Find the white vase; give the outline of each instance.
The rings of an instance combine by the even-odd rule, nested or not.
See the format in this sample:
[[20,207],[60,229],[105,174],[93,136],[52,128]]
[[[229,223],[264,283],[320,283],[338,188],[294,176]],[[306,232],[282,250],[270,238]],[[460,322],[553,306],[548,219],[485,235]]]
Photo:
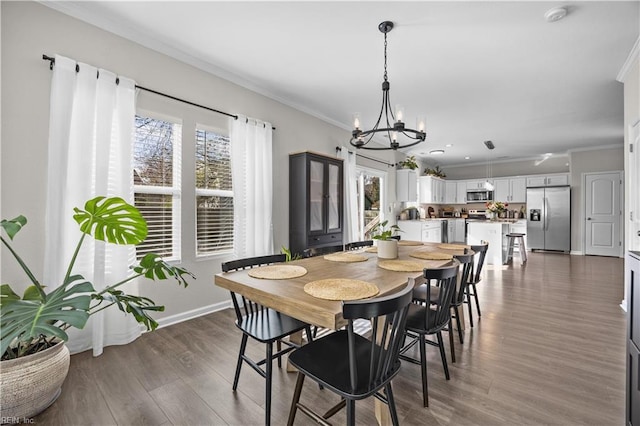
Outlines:
[[389,240],[377,240],[377,248],[378,258],[387,259],[394,259],[398,257],[398,241],[394,239]]

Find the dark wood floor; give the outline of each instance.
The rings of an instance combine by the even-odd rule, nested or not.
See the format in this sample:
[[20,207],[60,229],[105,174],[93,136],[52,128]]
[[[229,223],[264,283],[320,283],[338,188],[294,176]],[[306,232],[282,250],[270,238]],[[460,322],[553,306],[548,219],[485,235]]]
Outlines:
[[[445,381],[436,348],[429,348],[430,408],[422,408],[419,366],[404,363],[398,378],[393,383],[401,425],[624,425],[625,317],[619,305],[623,295],[623,259],[533,253],[526,266],[488,268],[479,287],[483,316],[472,330],[467,329],[464,347],[457,346],[458,362],[451,365],[451,381]],[[146,334],[127,346],[106,348],[102,357],[92,358],[90,351],[72,356],[70,372],[59,401],[34,420],[41,424],[64,425],[154,424],[161,425],[257,425],[263,423],[264,380],[245,365],[237,393],[232,393],[231,388],[240,335],[232,324],[234,315],[229,309]],[[296,376],[274,368],[273,425],[285,424]],[[321,409],[330,407],[338,398],[308,382],[305,386],[302,399]],[[357,402],[357,424],[374,425],[373,400]],[[256,356],[261,355],[263,346],[253,343],[248,350]],[[305,416],[299,415],[296,424],[312,424]],[[336,424],[344,424],[344,414],[340,413],[334,418]]]

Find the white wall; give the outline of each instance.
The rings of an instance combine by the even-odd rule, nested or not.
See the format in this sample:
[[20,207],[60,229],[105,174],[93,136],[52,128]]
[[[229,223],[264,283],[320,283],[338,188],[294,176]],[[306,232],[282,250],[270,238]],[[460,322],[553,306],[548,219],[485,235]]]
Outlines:
[[[109,70],[136,80],[138,84],[234,114],[243,114],[270,122],[278,129],[274,131],[274,234],[276,251],[283,245],[288,246],[288,153],[309,150],[335,155],[335,146],[348,144],[349,132],[146,48],[33,2],[1,2],[2,103],[1,218],[11,218],[23,213],[30,222],[21,233],[15,244],[38,276],[42,276],[46,176],[49,99],[51,72],[40,56],[59,54]],[[193,186],[194,176],[184,175],[183,180],[183,265],[195,273],[198,280],[185,290],[169,283],[145,286],[144,294],[167,307],[157,318],[162,319],[227,300],[229,293],[213,285],[213,277],[228,256],[204,260],[194,260],[195,196]],[[196,122],[226,129],[227,117],[141,92],[138,98],[138,107],[183,119],[183,159],[185,166],[194,161],[193,128]],[[14,262],[3,249],[1,280],[19,287],[26,285],[26,281]],[[377,169],[390,170],[388,198],[395,201],[395,178],[393,170],[381,164],[359,159],[358,163]],[[394,163],[403,157],[387,152],[369,155]]]

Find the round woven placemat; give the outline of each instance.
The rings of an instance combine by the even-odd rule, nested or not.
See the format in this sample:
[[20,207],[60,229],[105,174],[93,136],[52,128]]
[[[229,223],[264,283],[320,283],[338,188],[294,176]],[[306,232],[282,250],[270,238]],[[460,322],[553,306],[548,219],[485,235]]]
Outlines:
[[307,273],[307,270],[303,267],[295,265],[268,265],[257,268],[249,269],[248,275],[255,278],[264,279],[270,279],[274,280],[295,278],[303,276]]
[[401,240],[397,242],[399,246],[418,246],[423,245],[423,243],[419,241],[403,240]]
[[329,254],[324,256],[324,259],[331,261],[340,262],[350,263],[366,261],[368,259],[365,255],[350,253],[341,252]]
[[468,249],[471,247],[467,245],[455,244],[441,244],[437,246],[442,249],[453,250],[461,250]]
[[408,255],[411,257],[428,260],[451,260],[453,257],[453,255],[446,253],[436,252],[432,252],[420,250],[416,250]]
[[363,251],[370,253],[377,253],[377,248],[376,246],[372,246],[367,248]]
[[380,291],[376,285],[361,280],[345,279],[324,279],[307,283],[304,287],[304,291],[314,297],[329,300],[341,301],[342,300],[355,300],[367,298],[377,295]]
[[422,271],[426,267],[422,262],[411,260],[378,260],[378,266],[384,269],[393,271],[404,272],[415,272]]

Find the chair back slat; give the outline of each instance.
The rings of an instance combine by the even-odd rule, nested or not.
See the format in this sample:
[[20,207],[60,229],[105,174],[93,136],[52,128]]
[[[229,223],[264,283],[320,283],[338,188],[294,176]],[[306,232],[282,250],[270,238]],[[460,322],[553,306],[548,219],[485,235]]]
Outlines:
[[454,255],[454,258],[460,262],[461,266],[461,271],[459,272],[460,278],[460,285],[457,291],[455,291],[453,299],[455,304],[459,305],[463,303],[466,288],[469,282],[471,276],[473,265],[473,261],[474,255],[470,254],[465,254],[461,255]]
[[[401,292],[379,298],[364,300],[343,302],[343,317],[348,320],[347,330],[349,335],[349,360],[351,385],[354,391],[358,383],[358,363],[368,363],[368,369],[359,371],[369,371],[369,388],[373,389],[378,384],[396,372],[399,365],[399,356],[400,348],[403,338],[403,332],[406,322],[408,307],[411,301],[414,283],[410,281]],[[368,359],[357,359],[355,352],[355,334],[353,324],[356,319],[367,319],[372,321],[372,330],[370,340],[370,349]]]
[[472,245],[471,248],[477,255],[477,261],[475,262],[474,269],[472,269],[471,278],[472,282],[477,283],[480,281],[480,277],[485,259],[488,248],[488,242],[480,245]]
[[454,265],[446,268],[436,269],[424,269],[424,277],[427,284],[426,288],[427,292],[427,300],[431,300],[431,290],[433,281],[439,288],[438,299],[433,308],[427,306],[425,310],[425,329],[436,331],[442,329],[448,324],[450,317],[450,307],[456,293],[457,277],[460,264],[457,260]]

